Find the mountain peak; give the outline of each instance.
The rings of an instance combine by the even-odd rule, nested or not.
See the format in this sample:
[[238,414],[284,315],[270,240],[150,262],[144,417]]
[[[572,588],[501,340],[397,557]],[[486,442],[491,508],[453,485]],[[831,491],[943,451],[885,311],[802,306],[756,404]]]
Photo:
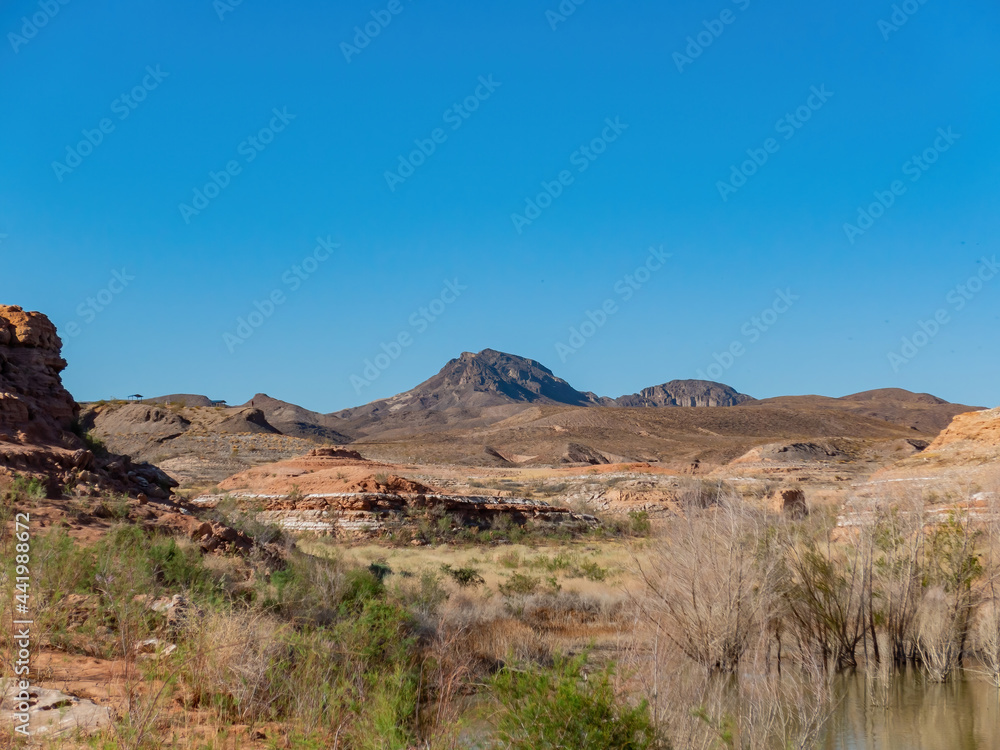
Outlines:
[[493,399],[475,394],[488,394],[503,403],[516,402],[585,405],[593,402],[588,396],[574,389],[565,381],[555,376],[550,370],[534,360],[491,349],[485,349],[477,353],[463,352],[459,358],[449,361],[439,373],[409,393],[425,391],[420,395],[438,397],[442,389],[450,390],[455,397],[462,395],[478,402],[479,406],[490,405],[482,402]]
[[755,400],[725,385],[707,381],[675,381],[645,389],[641,393],[616,399],[579,391],[536,360],[488,348],[475,353],[466,351],[450,361],[435,375],[409,391],[335,413],[350,430],[354,424],[363,434],[376,422],[397,425],[416,417],[429,423],[451,424],[456,419],[480,419],[485,409],[523,405],[542,406],[617,407],[733,406]]

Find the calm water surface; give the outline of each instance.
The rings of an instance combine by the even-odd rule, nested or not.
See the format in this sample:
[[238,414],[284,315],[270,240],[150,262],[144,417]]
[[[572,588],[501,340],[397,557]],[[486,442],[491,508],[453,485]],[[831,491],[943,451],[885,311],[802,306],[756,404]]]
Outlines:
[[968,674],[947,684],[929,683],[913,670],[895,676],[889,690],[890,704],[888,708],[867,705],[865,679],[860,674],[844,678],[842,689],[843,698],[832,721],[824,750],[1000,750],[1000,691],[974,674]]

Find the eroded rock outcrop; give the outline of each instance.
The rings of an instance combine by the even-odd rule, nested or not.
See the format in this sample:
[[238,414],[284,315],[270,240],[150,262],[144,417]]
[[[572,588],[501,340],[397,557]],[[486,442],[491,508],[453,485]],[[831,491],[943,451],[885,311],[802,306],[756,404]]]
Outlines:
[[988,410],[965,413],[957,415],[952,422],[931,444],[927,449],[928,454],[953,453],[956,459],[978,460],[1000,460],[1000,407]]
[[960,496],[977,489],[1000,494],[1000,407],[993,409],[963,413],[955,416],[950,425],[936,437],[926,449],[875,473],[872,478],[874,486],[889,483],[922,488],[934,488],[939,494],[956,493]]
[[21,307],[0,305],[0,440],[25,443],[58,441],[70,430],[79,410],[72,396],[63,388],[60,374],[68,364],[61,358],[61,342],[54,326],[42,313],[26,312]]
[[231,498],[255,513],[258,520],[279,526],[288,531],[353,536],[370,536],[415,525],[415,519],[430,518],[436,523],[446,517],[462,527],[493,528],[498,522],[522,525],[539,524],[583,527],[597,522],[595,518],[537,500],[452,494],[401,475],[404,467],[368,460],[355,451],[343,448],[315,448],[304,456],[250,469],[235,475],[219,484],[220,493],[206,495],[192,501],[202,507],[213,507],[226,498]]
[[134,463],[127,457],[108,454],[95,455],[74,431],[80,409],[62,383],[61,374],[67,364],[61,356],[62,343],[53,324],[44,314],[28,312],[17,306],[0,305],[0,475],[26,474],[43,478],[51,491],[59,491],[67,487],[89,486],[95,490],[105,489],[165,498],[176,483],[154,466]]
[[755,401],[752,397],[738,392],[729,386],[711,381],[697,380],[676,380],[663,384],[644,389],[637,394],[622,396],[615,400],[617,405],[625,407],[730,407]]

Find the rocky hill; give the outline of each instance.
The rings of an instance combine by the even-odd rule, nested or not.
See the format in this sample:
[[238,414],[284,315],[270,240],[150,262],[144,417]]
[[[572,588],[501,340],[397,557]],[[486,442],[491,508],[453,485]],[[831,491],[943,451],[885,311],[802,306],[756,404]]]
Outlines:
[[181,484],[216,482],[247,467],[279,460],[303,453],[316,445],[314,441],[284,434],[269,422],[262,409],[247,407],[226,407],[182,406],[176,401],[165,407],[136,402],[110,402],[84,405],[80,418],[81,427],[113,451],[155,463]]
[[961,414],[955,417],[951,424],[936,438],[928,448],[928,453],[939,454],[951,454],[966,461],[989,462],[1000,462],[1000,407],[994,409]]
[[697,380],[674,380],[664,384],[644,389],[639,393],[614,399],[614,405],[626,407],[730,407],[756,401],[751,397],[740,393],[726,385],[709,381]]
[[982,408],[951,403],[927,393],[916,393],[896,388],[887,388],[862,392],[838,398],[811,395],[807,396],[787,396],[760,400],[759,405],[806,410],[814,409],[841,410],[878,419],[912,428],[916,432],[926,435],[935,435],[948,426],[956,415]]
[[952,480],[962,483],[968,487],[976,486],[1000,491],[1000,408],[958,414],[945,430],[941,432],[921,454],[902,460],[876,475],[883,479],[897,479],[914,478],[921,481]]
[[362,406],[337,412],[336,416],[348,421],[378,417],[389,414],[398,415],[422,411],[440,411],[450,409],[472,410],[513,404],[536,404],[586,406],[597,403],[596,397],[577,391],[537,361],[487,349],[477,353],[466,352],[448,362],[437,374],[410,390],[387,399],[381,399]]
[[339,443],[348,443],[353,438],[337,430],[343,425],[344,420],[336,416],[318,413],[287,402],[272,398],[266,394],[259,393],[241,407],[259,410],[271,426],[282,434],[293,437]]
[[814,442],[836,438],[851,438],[872,443],[888,443],[925,438],[910,428],[842,410],[797,410],[749,404],[733,408],[648,408],[531,406],[490,424],[427,425],[411,433],[399,426],[394,431],[357,439],[352,445],[369,457],[395,461],[503,466],[534,466],[566,464],[655,463],[679,472],[702,474],[718,469],[760,444]]

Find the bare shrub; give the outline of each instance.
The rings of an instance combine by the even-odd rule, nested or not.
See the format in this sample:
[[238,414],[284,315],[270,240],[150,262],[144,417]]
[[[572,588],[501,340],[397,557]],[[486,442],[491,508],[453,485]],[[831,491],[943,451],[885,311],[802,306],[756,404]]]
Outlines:
[[[865,660],[864,669],[866,700],[870,706],[882,708],[889,708],[891,704],[892,680],[895,670],[896,662],[884,655],[881,659],[869,658]],[[880,632],[876,635],[878,639],[875,650],[879,653],[884,654],[891,653],[889,637],[885,632]]]
[[738,498],[726,498],[715,508],[672,520],[661,537],[650,548],[645,561],[633,556],[633,562],[644,584],[644,596],[636,602],[648,618],[659,628],[662,635],[695,663],[711,671],[734,671],[752,640],[766,632],[777,608],[778,555],[772,553],[773,539],[763,514],[743,505]]
[[734,704],[733,709],[737,739],[736,747],[748,750],[765,750],[776,747],[804,750],[815,747],[820,740],[821,734],[835,707],[829,682],[829,673],[823,664],[817,662],[785,671],[781,674],[755,671],[741,674],[737,689],[730,699]]
[[975,646],[987,677],[994,686],[1000,688],[1000,601],[994,598],[990,598],[980,606],[974,625]]
[[459,593],[453,596],[442,609],[438,626],[438,631],[456,639],[467,653],[488,667],[502,663],[509,658],[525,661],[544,661],[550,658],[551,651],[543,635],[531,627],[502,601],[495,598],[487,600]]
[[959,633],[947,593],[941,587],[934,587],[924,597],[919,608],[917,622],[917,642],[923,668],[931,680],[941,682],[947,679],[959,662],[960,652]]

